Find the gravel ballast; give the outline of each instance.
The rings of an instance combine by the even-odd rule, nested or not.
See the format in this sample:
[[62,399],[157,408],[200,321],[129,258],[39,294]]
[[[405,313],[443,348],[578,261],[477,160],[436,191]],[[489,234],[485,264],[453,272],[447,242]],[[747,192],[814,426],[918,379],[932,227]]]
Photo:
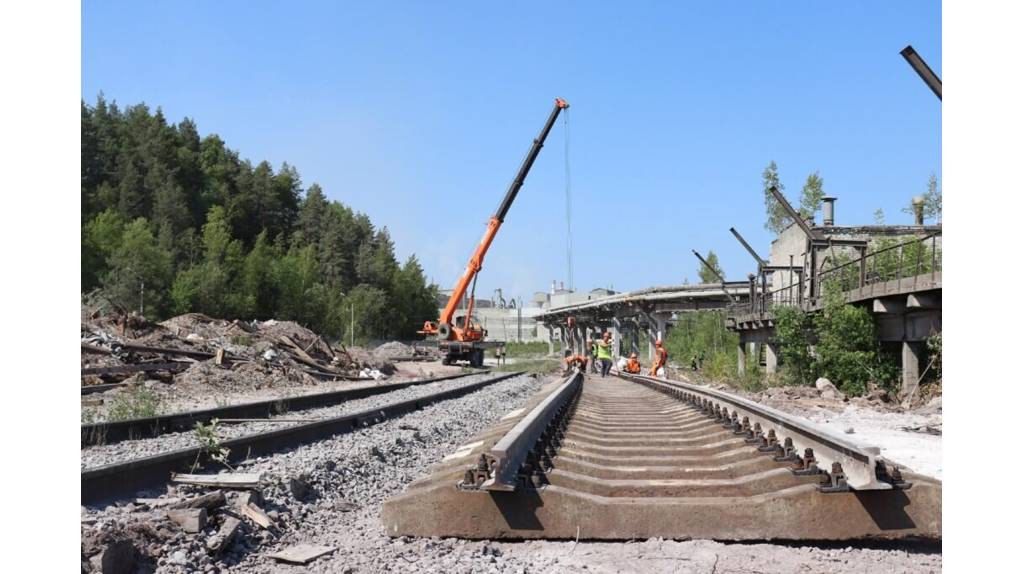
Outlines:
[[[422,397],[444,390],[459,388],[500,376],[501,373],[475,375],[409,387],[365,398],[352,400],[332,406],[310,409],[289,411],[271,419],[295,420],[302,419],[314,420],[335,417],[376,408],[388,404]],[[81,448],[80,466],[83,470],[125,461],[198,446],[195,434],[191,431],[164,434],[156,437]],[[259,422],[221,423],[217,433],[222,441],[242,436],[299,425],[301,422]]]
[[[199,535],[174,532],[171,537],[153,541],[135,524],[162,525],[146,507],[128,504],[99,510],[83,509],[83,562],[88,562],[86,547],[98,539],[111,540],[111,533],[130,531],[139,549],[147,548],[148,564],[158,572],[327,572],[334,573],[393,572],[518,573],[565,572],[802,572],[941,572],[940,549],[905,547],[856,548],[839,545],[826,547],[765,544],[726,544],[710,541],[649,540],[593,543],[566,541],[496,542],[447,539],[389,539],[385,534],[379,518],[380,503],[403,490],[409,482],[428,473],[431,466],[524,402],[553,376],[542,379],[520,375],[460,398],[437,403],[424,409],[357,431],[242,464],[238,471],[264,473],[261,507],[276,520],[275,530],[263,530],[248,521],[222,556],[212,555],[203,544],[217,529],[219,522],[213,522]],[[269,555],[299,543],[331,546],[337,550],[302,567],[276,563]],[[175,497],[190,491],[179,486]]]

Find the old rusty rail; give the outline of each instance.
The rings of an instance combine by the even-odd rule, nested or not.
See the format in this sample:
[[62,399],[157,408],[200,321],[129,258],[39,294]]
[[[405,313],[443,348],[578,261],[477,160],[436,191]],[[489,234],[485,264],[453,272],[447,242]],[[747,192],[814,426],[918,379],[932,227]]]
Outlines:
[[829,475],[832,479],[832,487],[838,489],[848,488],[856,491],[877,490],[890,490],[895,487],[891,481],[879,479],[885,467],[879,457],[880,448],[857,444],[827,429],[800,418],[732,394],[683,382],[671,381],[640,375],[623,375],[622,377],[687,402],[727,424],[737,432],[743,432],[765,452],[775,452],[783,458],[797,462],[803,460],[806,471]]
[[[357,412],[235,438],[223,441],[220,445],[230,450],[227,462],[235,463],[248,458],[265,455],[350,432],[423,408],[440,401],[461,397],[502,381],[522,375],[522,372],[510,372],[460,387],[446,389],[421,397],[396,402]],[[210,463],[209,453],[200,447],[193,447],[88,469],[81,471],[81,500],[83,504],[100,504],[116,499],[132,496],[141,491],[160,486],[168,481],[173,473],[194,472],[196,465]]]
[[535,407],[490,449],[491,477],[482,484],[480,488],[491,491],[515,491],[519,482],[519,473],[531,453],[537,446],[543,434],[547,431],[557,415],[579,391],[583,380],[583,374],[577,369],[551,394]]

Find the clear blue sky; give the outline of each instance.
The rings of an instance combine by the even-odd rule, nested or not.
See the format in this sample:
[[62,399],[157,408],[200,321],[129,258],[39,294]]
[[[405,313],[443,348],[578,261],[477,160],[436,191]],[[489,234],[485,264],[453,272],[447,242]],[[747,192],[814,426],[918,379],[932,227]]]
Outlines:
[[[939,2],[635,2],[631,3],[561,2],[87,2],[83,3],[82,98],[91,103],[99,91],[122,105],[141,102],[162,107],[169,120],[194,117],[202,134],[218,133],[245,158],[296,165],[306,185],[319,182],[329,197],[344,202],[390,228],[400,258],[416,253],[431,278],[446,288],[455,281],[557,95],[569,100],[575,275],[577,287],[613,286],[619,290],[696,280],[698,264],[689,249],[717,251],[729,279],[743,279],[754,263],[727,231],[734,225],[765,255],[772,237],[764,228],[761,170],[774,159],[790,197],[795,197],[809,172],[819,170],[828,193],[838,196],[837,223],[869,223],[880,206],[891,224],[910,220],[899,211],[935,172],[941,178],[941,105],[897,52],[911,43],[941,77],[941,15]],[[558,122],[485,261],[477,293],[488,297],[495,286],[524,297],[565,277],[564,129]]]

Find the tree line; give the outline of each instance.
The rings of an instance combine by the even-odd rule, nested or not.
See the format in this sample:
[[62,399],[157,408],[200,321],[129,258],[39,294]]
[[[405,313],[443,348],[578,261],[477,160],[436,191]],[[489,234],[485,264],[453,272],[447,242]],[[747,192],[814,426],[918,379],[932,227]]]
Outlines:
[[368,217],[337,201],[328,200],[318,183],[304,188],[298,171],[286,162],[276,170],[265,160],[256,164],[242,158],[214,133],[201,138],[192,118],[170,124],[158,107],[154,113],[144,102],[122,108],[100,95],[94,105],[81,104],[81,292],[97,293],[123,312],[138,311],[155,320],[190,311],[220,317],[294,320],[331,337],[347,337],[353,326],[355,338],[412,338],[425,320],[436,318],[437,286],[428,283],[415,255],[399,264],[387,228],[376,228]]

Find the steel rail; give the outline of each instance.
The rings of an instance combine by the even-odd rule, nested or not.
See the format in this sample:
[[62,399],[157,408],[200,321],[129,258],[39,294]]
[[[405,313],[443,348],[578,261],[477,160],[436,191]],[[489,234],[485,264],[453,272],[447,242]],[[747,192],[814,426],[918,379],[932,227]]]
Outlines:
[[[393,403],[381,407],[223,441],[220,446],[230,449],[227,462],[237,462],[249,458],[279,451],[349,432],[381,422],[387,418],[415,411],[439,401],[461,397],[491,385],[524,374],[520,372],[512,372],[461,387],[446,390],[426,396]],[[113,499],[126,497],[143,490],[159,486],[167,482],[173,472],[190,472],[197,463],[209,462],[203,448],[195,447],[89,469],[81,472],[81,499],[83,504],[95,504]]]
[[350,400],[359,399],[413,386],[454,379],[490,372],[466,373],[373,386],[369,386],[246,403],[121,421],[81,424],[81,443],[82,447],[155,437],[163,434],[193,430],[198,422],[206,423],[215,418],[268,418],[274,415],[292,411],[334,405]]
[[697,404],[707,413],[731,412],[731,421],[745,420],[744,427],[759,428],[761,435],[754,437],[764,442],[764,437],[772,435],[776,442],[771,446],[784,444],[787,438],[792,442],[792,448],[785,455],[792,456],[811,448],[819,467],[827,470],[833,468],[834,463],[839,463],[848,486],[854,490],[892,490],[894,485],[878,478],[880,448],[858,444],[827,429],[800,418],[732,394],[683,382],[665,380],[642,375],[630,375],[622,374],[621,377]]
[[527,460],[530,451],[534,449],[538,441],[552,422],[558,411],[569,402],[582,385],[583,373],[576,369],[559,387],[534,408],[509,431],[490,449],[489,453],[493,460],[492,477],[481,484],[481,489],[492,491],[516,491],[519,470]]

